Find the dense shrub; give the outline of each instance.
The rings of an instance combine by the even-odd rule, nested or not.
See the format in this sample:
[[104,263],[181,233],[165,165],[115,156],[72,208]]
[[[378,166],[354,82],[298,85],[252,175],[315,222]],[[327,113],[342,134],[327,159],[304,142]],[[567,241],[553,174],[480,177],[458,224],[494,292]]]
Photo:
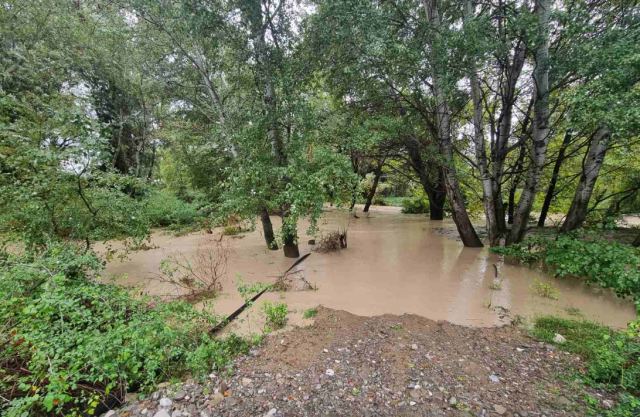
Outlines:
[[407,198],[402,201],[402,212],[408,214],[420,214],[429,212],[429,201],[425,195],[418,195]]
[[179,198],[174,194],[166,191],[154,190],[145,198],[145,213],[152,227],[168,227],[179,228],[191,225],[197,222],[200,217],[198,209],[198,204],[195,202],[187,202]]
[[0,263],[0,395],[10,401],[0,411],[5,416],[69,415],[92,414],[118,404],[126,391],[146,389],[163,380],[186,373],[201,375],[226,366],[232,354],[246,349],[248,344],[235,337],[220,341],[209,337],[206,330],[218,323],[215,317],[195,310],[191,305],[179,302],[166,303],[147,298],[134,298],[125,289],[96,282],[93,278],[100,265],[99,259],[68,246],[54,246],[42,255],[14,257],[5,254]]
[[585,277],[591,282],[607,288],[612,288],[618,295],[629,295],[640,301],[640,249],[627,245],[586,236],[582,238],[572,235],[560,235],[556,239],[540,237],[529,238],[521,243],[499,248],[493,248],[495,252],[512,257],[522,262],[533,263],[540,261],[552,268],[556,275],[560,277],[570,275]]
[[615,331],[603,326],[591,322],[570,320],[553,317],[541,317],[536,320],[533,332],[535,337],[552,343],[556,333],[562,334],[566,339],[561,348],[580,355],[585,361],[587,366],[584,375],[587,383],[617,390],[620,394],[620,405],[610,414],[617,416],[635,416],[640,415],[640,401],[637,397],[640,393],[640,321],[632,322],[626,331]]

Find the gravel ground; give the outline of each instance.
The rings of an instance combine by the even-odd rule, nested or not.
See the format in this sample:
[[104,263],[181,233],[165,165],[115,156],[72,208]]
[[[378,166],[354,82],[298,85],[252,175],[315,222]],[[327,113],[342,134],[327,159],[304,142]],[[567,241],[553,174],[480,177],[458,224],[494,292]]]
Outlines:
[[[582,365],[578,357],[557,350],[552,346],[532,340],[520,329],[510,326],[499,328],[472,328],[432,321],[415,315],[360,317],[346,312],[319,308],[315,323],[310,326],[269,335],[261,347],[235,361],[233,376],[211,375],[206,383],[186,382],[176,385],[164,385],[147,399],[130,403],[120,409],[106,413],[111,417],[312,416],[585,416],[584,387],[567,375]],[[603,393],[590,391],[606,405],[612,400]]]

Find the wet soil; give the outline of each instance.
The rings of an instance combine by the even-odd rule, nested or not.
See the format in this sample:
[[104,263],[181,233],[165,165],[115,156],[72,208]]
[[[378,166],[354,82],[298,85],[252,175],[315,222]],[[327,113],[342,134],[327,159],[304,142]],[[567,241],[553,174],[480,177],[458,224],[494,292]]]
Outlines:
[[[512,326],[497,328],[472,328],[434,321],[415,315],[364,317],[320,307],[312,325],[270,335],[260,347],[235,362],[233,377],[213,374],[204,382],[189,381],[176,385],[166,385],[147,399],[130,403],[116,412],[118,417],[137,416],[391,416],[582,416],[587,414],[583,386],[575,380],[575,370],[583,366],[579,358],[529,338],[524,331]],[[590,391],[590,395],[607,404],[611,401],[604,392]]]
[[[435,320],[443,320],[467,326],[491,326],[507,324],[517,316],[528,318],[545,313],[589,319],[621,329],[636,316],[632,302],[618,298],[609,291],[588,286],[578,279],[555,279],[539,271],[522,266],[508,264],[485,249],[464,248],[457,238],[454,225],[449,221],[431,222],[422,215],[407,215],[392,207],[373,207],[368,215],[360,213],[356,220],[343,211],[327,210],[320,221],[320,234],[348,228],[348,248],[334,253],[314,253],[301,264],[298,272],[316,290],[267,293],[226,330],[244,334],[261,332],[265,324],[260,305],[266,300],[287,302],[290,312],[290,323],[299,325],[309,322],[301,317],[305,309],[320,305],[364,316],[411,313]],[[254,231],[227,238],[231,249],[227,271],[222,281],[222,293],[206,305],[218,314],[229,314],[244,302],[237,289],[237,282],[274,282],[279,274],[291,265],[292,260],[284,257],[281,251],[267,251],[259,227]],[[152,294],[175,294],[176,290],[152,279],[158,273],[161,261],[170,255],[181,254],[191,257],[199,248],[206,247],[212,235],[201,232],[178,237],[161,233],[152,235],[151,249],[132,253],[125,262],[114,261],[107,265],[106,275],[120,277],[116,282],[137,287]],[[300,236],[302,254],[313,250],[306,242],[315,236]],[[551,287],[554,298],[542,297],[536,287]],[[279,226],[279,218],[273,218],[274,226]],[[306,225],[301,223],[300,230],[304,231]]]

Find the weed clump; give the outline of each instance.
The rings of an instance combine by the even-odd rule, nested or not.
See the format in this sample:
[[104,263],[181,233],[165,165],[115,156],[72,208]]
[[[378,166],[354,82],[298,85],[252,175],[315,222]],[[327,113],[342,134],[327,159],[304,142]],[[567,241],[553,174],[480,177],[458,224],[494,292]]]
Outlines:
[[263,310],[266,316],[266,331],[276,330],[282,328],[286,325],[287,320],[288,308],[285,303],[277,303],[265,302],[263,306]]

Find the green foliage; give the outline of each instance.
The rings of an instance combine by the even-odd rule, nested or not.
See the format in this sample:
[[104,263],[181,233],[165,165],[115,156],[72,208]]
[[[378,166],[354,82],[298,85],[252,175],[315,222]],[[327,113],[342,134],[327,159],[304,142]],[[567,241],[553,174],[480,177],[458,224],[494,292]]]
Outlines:
[[312,318],[316,316],[318,312],[316,308],[308,308],[310,309],[306,309],[303,313],[303,318],[307,319]]
[[245,301],[247,302],[255,295],[265,290],[270,290],[273,286],[272,284],[260,282],[250,283],[245,283],[241,277],[239,277],[236,286],[238,291]]
[[149,389],[158,382],[187,373],[202,375],[214,368],[224,368],[233,354],[246,351],[247,343],[234,336],[221,341],[211,338],[205,330],[217,324],[217,318],[196,310],[189,304],[178,302],[167,303],[147,298],[133,298],[126,289],[99,283],[94,278],[101,264],[94,255],[66,246],[54,245],[41,255],[9,256],[0,264],[0,313],[2,348],[0,352],[0,387],[3,397],[11,399],[2,414],[9,416],[56,414],[74,415],[95,413],[104,404],[113,404],[127,390]]
[[286,303],[277,303],[265,302],[263,306],[263,310],[266,316],[266,326],[267,330],[279,329],[285,326],[287,321],[288,308]]
[[499,248],[493,248],[493,251],[527,263],[542,262],[553,269],[556,275],[560,277],[570,275],[584,277],[590,281],[606,288],[612,288],[618,295],[629,295],[640,301],[640,249],[628,245],[607,241],[588,234],[583,236],[571,235],[561,235],[554,239],[542,237],[536,237],[528,238],[521,243]]
[[163,190],[152,190],[144,200],[144,211],[149,221],[150,226],[155,227],[169,227],[173,229],[179,229],[193,225],[202,219],[199,209],[198,204],[194,202],[190,203],[179,198],[173,193]]
[[558,347],[581,356],[586,362],[585,376],[588,383],[600,386],[622,390],[621,403],[610,415],[614,416],[637,415],[640,410],[640,401],[637,396],[640,395],[640,363],[638,359],[640,355],[640,321],[632,322],[626,331],[615,331],[603,326],[591,322],[570,320],[547,316],[536,319],[533,331],[534,336],[551,344],[556,333],[563,335],[567,341]]
[[410,198],[404,199],[402,202],[402,212],[408,214],[420,214],[429,212],[429,202],[426,196],[415,196]]

